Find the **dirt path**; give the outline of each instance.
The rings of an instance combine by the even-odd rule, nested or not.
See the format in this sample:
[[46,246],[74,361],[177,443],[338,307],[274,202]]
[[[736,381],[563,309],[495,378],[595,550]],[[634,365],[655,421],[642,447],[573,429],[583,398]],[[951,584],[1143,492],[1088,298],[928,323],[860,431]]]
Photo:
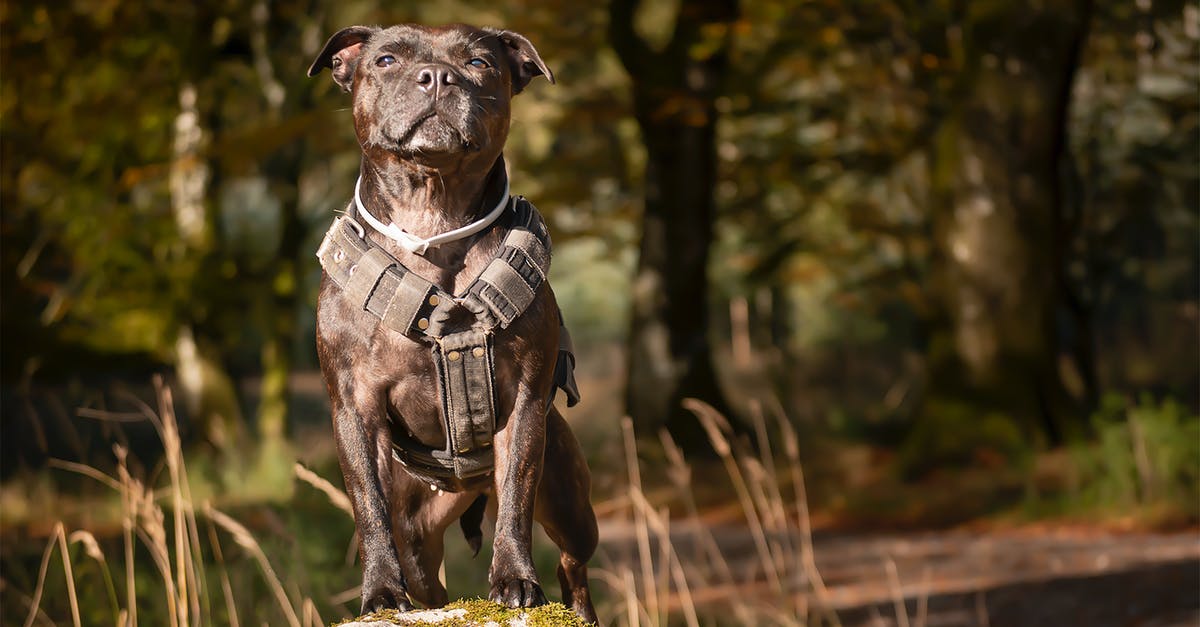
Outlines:
[[[814,539],[815,562],[827,588],[826,602],[835,610],[842,625],[1009,626],[1200,626],[1200,534],[1193,532],[1163,534],[1034,529],[1012,531],[861,534],[818,533]],[[737,599],[779,604],[780,595],[771,595],[749,531],[734,527],[709,528],[737,579],[755,584],[710,587],[693,591],[698,603],[721,605]],[[628,524],[608,523],[601,529],[607,551],[628,555],[636,540]],[[672,542],[685,563],[699,553],[690,533],[672,534]],[[905,618],[900,618],[898,598],[903,598]]]
[[[1194,533],[1162,535],[1031,531],[976,534],[961,532],[873,537],[818,537],[814,553],[834,606],[846,611],[842,620],[848,624],[872,624],[876,615],[894,619],[893,590],[905,598],[909,616],[917,617],[919,598],[928,598],[928,625],[1136,625],[1154,618],[1200,626],[1200,536]],[[895,583],[889,583],[887,560],[895,564]]]

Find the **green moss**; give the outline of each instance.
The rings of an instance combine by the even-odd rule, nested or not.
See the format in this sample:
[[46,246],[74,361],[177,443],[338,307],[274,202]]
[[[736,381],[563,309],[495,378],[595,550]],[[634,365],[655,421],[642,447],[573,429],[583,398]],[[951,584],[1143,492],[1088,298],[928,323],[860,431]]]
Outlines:
[[484,624],[491,621],[504,626],[509,621],[520,616],[522,612],[485,599],[461,599],[447,605],[444,609],[463,609],[467,611],[462,620],[466,623],[476,622],[480,624]]
[[574,611],[560,603],[551,603],[539,607],[526,609],[511,609],[491,601],[482,599],[458,600],[446,606],[446,609],[465,609],[468,613],[463,617],[464,622],[482,624],[493,621],[501,625],[524,614],[528,627],[583,627],[584,623]]
[[532,627],[583,627],[585,624],[573,610],[560,603],[551,603],[546,605],[529,610],[527,616],[527,626]]

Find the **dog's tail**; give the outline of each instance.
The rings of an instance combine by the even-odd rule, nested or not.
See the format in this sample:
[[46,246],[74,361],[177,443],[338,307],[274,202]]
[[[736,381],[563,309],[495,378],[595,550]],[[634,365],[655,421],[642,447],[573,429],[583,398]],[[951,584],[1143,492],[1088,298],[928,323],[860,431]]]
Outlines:
[[486,510],[487,494],[478,496],[460,518],[459,522],[465,538],[473,552],[473,556],[477,556],[482,546],[482,536],[481,525]]

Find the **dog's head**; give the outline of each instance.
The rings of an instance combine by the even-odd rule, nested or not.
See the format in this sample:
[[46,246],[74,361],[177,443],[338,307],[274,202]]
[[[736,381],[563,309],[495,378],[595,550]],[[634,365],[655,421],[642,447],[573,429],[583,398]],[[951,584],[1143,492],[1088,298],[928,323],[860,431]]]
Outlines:
[[515,32],[456,24],[439,27],[400,25],[387,28],[352,26],[333,34],[308,71],[310,77],[329,67],[336,83],[352,95],[354,123],[358,140],[365,151],[385,151],[405,161],[429,167],[442,167],[477,158],[490,164],[500,152],[508,133],[511,98],[525,88],[533,78],[543,75],[553,84],[553,75],[528,39]]

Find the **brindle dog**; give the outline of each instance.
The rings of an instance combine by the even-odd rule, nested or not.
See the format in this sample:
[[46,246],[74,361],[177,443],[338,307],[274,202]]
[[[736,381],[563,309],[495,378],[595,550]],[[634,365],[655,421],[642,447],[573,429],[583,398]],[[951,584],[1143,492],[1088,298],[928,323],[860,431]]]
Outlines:
[[[589,500],[590,476],[578,442],[549,399],[559,340],[558,308],[549,284],[544,284],[527,310],[506,329],[496,329],[494,340],[496,429],[493,472],[474,481],[459,482],[449,490],[433,489],[392,459],[393,434],[409,436],[431,447],[443,448],[446,435],[439,402],[437,375],[429,346],[384,326],[325,276],[321,285],[317,311],[317,349],[329,395],[340,464],[355,515],[363,568],[362,611],[413,608],[410,599],[426,606],[443,606],[449,597],[438,579],[445,529],[458,519],[476,551],[482,539],[479,528],[488,494],[495,496],[487,510],[496,523],[489,598],[511,607],[531,607],[546,603],[531,557],[532,520],[536,519],[562,551],[557,572],[564,600],[586,621],[596,622],[585,567],[597,544],[597,524]],[[436,27],[401,25],[388,28],[353,26],[335,33],[311,66],[310,77],[329,67],[336,83],[353,96],[353,124],[362,150],[361,199],[368,212],[417,236],[428,237],[467,225],[489,212],[503,193],[505,176],[502,152],[509,129],[511,100],[537,76],[554,77],[528,39],[514,32],[459,25]],[[472,282],[493,258],[508,230],[498,222],[476,235],[413,255],[363,222],[367,237],[421,276],[453,295]],[[449,324],[469,326],[473,318],[464,308]]]

